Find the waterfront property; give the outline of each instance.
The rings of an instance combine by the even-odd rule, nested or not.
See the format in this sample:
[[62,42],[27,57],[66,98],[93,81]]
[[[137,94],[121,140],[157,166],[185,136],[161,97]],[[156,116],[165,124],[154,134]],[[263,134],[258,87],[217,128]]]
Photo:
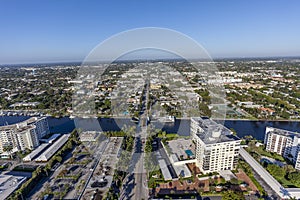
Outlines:
[[[192,176],[191,172],[187,166],[188,163],[195,163],[195,159],[191,150],[195,151],[195,147],[191,140],[187,139],[179,138],[180,139],[172,140],[168,141],[168,143],[162,144],[164,148],[163,152],[165,152],[167,156],[162,158],[160,153],[158,153],[157,157],[160,168],[162,170],[162,174],[164,178],[164,180],[176,180],[180,177],[187,178]],[[186,150],[190,150],[189,154],[186,153]]]
[[267,127],[266,130],[264,143],[266,144],[266,149],[267,151],[276,153],[291,161],[295,166],[296,169],[300,170],[300,134],[299,134],[295,132],[288,131],[271,127]]
[[7,149],[11,149],[11,151],[7,153],[28,149],[32,149],[31,150],[39,146],[39,139],[40,139],[45,136],[49,133],[49,128],[48,124],[47,119],[46,117],[32,117],[25,121],[10,125],[2,126],[0,128],[0,153],[7,151]]
[[196,164],[200,169],[203,173],[218,172],[225,170],[233,170],[236,166],[239,158],[238,158],[241,140],[236,136],[228,129],[222,125],[217,123],[210,119],[192,118],[191,121],[191,132],[193,141],[195,141],[196,145]]
[[179,138],[181,139],[172,140],[168,142],[169,149],[171,150],[171,154],[175,154],[178,159],[181,160],[185,160],[194,158],[195,146],[190,139],[185,139]]
[[71,134],[64,134],[45,151],[39,156],[35,159],[35,161],[40,162],[46,162],[61,148],[67,141],[70,135]]
[[[237,165],[241,140],[228,129],[222,125],[210,119],[192,118],[191,121],[191,129],[192,139],[187,139],[179,138],[179,139],[168,141],[168,143],[163,145],[168,158],[163,158],[170,161],[172,169],[173,169],[178,177],[183,177],[187,178],[192,176],[191,170],[186,165],[195,163],[202,173],[206,174],[209,173],[235,169]],[[171,179],[171,171],[168,172],[169,168],[164,167],[164,161],[160,160],[159,164],[162,170],[163,167],[162,173],[165,179]]]
[[192,174],[188,168],[186,164],[191,163],[195,163],[195,157],[193,152],[195,152],[195,146],[190,139],[186,139],[180,138],[181,139],[172,140],[168,142],[168,149],[170,149],[169,155],[169,159],[176,173],[177,177],[183,177],[187,178],[192,176]]
[[38,157],[48,148],[52,148],[52,146],[55,142],[61,135],[62,134],[53,134],[50,138],[46,139],[41,139],[40,141],[44,142],[30,153],[31,154],[26,155],[23,159],[24,162],[28,162],[32,161]]

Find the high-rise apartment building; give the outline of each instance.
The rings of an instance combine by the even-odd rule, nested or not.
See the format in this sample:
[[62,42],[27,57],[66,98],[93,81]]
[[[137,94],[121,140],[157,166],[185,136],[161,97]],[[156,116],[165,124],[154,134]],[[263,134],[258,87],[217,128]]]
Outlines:
[[33,149],[40,145],[39,144],[38,136],[36,131],[36,127],[33,125],[30,125],[17,129],[17,135],[16,133],[17,143],[18,147],[17,145],[18,150],[25,150],[26,148],[31,149]]
[[203,173],[218,172],[225,170],[232,170],[236,167],[238,160],[240,145],[241,140],[236,136],[228,129],[222,125],[217,123],[211,119],[193,118],[191,120],[191,133],[193,141],[196,143],[196,164],[200,169]]
[[48,122],[46,117],[32,117],[27,120],[19,123],[15,125],[22,126],[33,125],[35,126],[35,130],[39,140],[48,134],[49,134],[49,127]]
[[39,144],[39,139],[43,137],[49,133],[49,128],[48,124],[47,119],[46,117],[34,117],[22,122],[10,125],[0,127],[0,153],[4,152],[6,147],[11,147],[14,151],[25,150],[26,148],[31,149],[32,149],[36,148]]
[[300,134],[298,133],[276,128],[270,127],[266,127],[265,137],[264,142],[266,146],[266,150],[270,152],[273,152],[283,156],[283,157],[288,159],[293,163],[294,163],[296,169],[300,170]]

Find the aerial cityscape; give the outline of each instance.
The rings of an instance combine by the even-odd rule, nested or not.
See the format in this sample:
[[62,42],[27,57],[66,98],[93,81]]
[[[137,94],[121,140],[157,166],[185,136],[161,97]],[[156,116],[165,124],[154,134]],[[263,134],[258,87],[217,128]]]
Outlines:
[[23,1],[0,2],[0,25],[3,29],[0,39],[0,85],[0,200],[48,200],[52,199],[105,200],[189,199],[214,200],[255,200],[300,199],[300,54],[299,1],[291,1],[288,6],[286,1],[262,2],[258,1],[246,2],[238,1],[226,2],[162,2],[116,1],[112,2],[50,1],[39,2],[35,1]]

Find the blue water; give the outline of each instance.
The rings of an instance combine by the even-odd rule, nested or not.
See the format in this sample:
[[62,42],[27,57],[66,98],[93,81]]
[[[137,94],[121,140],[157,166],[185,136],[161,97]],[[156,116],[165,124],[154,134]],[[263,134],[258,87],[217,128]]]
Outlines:
[[189,157],[190,155],[190,157],[194,155],[191,150],[185,150],[185,152]]
[[[51,133],[67,133],[72,131],[75,127],[80,128],[84,130],[93,130],[97,129],[105,131],[119,131],[125,124],[127,127],[132,126],[136,126],[137,124],[129,119],[112,119],[108,118],[96,119],[78,119],[74,120],[67,117],[61,118],[56,118],[48,117],[48,121]],[[260,140],[264,140],[265,128],[268,126],[284,129],[286,130],[300,132],[300,122],[294,121],[252,121],[236,120],[234,121],[228,120],[223,124],[228,128],[232,128],[236,131],[238,136],[242,137],[246,135],[251,135],[255,138]],[[190,135],[190,129],[189,131],[190,121],[188,120],[180,120],[176,119],[175,123],[166,123],[162,129],[168,133],[176,133],[187,136]],[[0,125],[11,124],[18,122],[23,121],[30,118],[25,116],[0,116]],[[157,126],[161,128],[161,125]],[[157,123],[153,123],[154,125]]]
[[232,128],[236,131],[238,136],[242,137],[246,135],[251,135],[255,138],[259,140],[264,140],[265,130],[265,128],[268,126],[283,129],[296,132],[300,132],[300,122],[298,121],[246,121],[238,120],[234,121],[228,120],[227,122],[226,120],[224,125],[228,128]]

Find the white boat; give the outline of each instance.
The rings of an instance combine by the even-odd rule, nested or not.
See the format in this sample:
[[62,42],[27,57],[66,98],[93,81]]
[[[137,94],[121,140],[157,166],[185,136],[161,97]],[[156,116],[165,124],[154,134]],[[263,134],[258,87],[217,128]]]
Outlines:
[[175,116],[167,116],[165,117],[157,119],[159,120],[159,121],[164,123],[169,122],[175,122],[176,119]]

